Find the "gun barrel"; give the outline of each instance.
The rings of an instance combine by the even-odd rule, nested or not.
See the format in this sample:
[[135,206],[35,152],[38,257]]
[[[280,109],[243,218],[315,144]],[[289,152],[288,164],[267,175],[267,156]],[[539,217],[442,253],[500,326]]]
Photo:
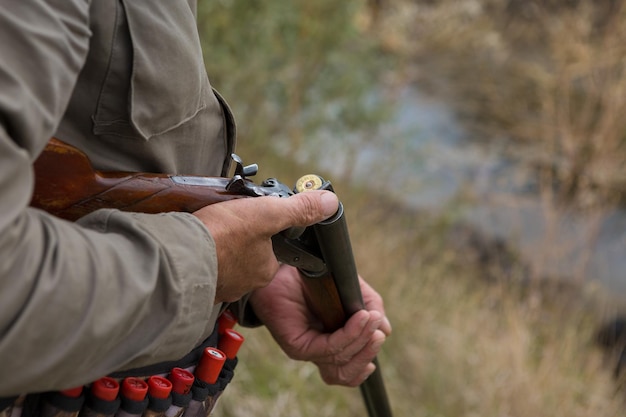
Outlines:
[[376,357],[373,362],[376,366],[376,370],[360,386],[361,393],[364,400],[369,417],[391,417],[392,415],[390,404],[386,391],[379,363]]
[[[343,205],[340,203],[337,213],[329,219],[313,226],[321,254],[334,281],[337,292],[346,317],[350,316],[365,307],[360,287],[358,275],[348,231]],[[377,369],[360,386],[361,391],[369,417],[391,417],[392,413],[377,357],[374,361]]]

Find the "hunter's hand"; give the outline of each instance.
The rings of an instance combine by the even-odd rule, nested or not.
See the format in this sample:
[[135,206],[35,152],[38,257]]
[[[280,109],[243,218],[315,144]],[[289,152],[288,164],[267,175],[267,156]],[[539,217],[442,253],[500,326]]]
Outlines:
[[305,193],[297,194],[288,198],[269,197],[243,198],[207,206],[193,213],[197,217],[206,225],[216,244],[218,271],[218,276],[215,303],[234,301],[253,290],[263,287],[270,283],[279,266],[272,249],[271,237],[285,229],[295,226],[308,226],[326,219],[337,211],[338,201],[334,193],[327,191],[313,191]]
[[351,386],[358,386],[376,369],[372,361],[379,351],[385,339],[391,332],[391,326],[385,316],[382,298],[364,280],[359,279],[366,309],[353,314],[344,327],[330,334],[322,332],[320,323],[309,310],[305,301],[302,282],[295,268],[283,264],[273,280],[267,287],[254,291],[250,300],[256,314],[269,330],[274,338],[289,357],[298,360],[312,361],[317,365],[323,380],[328,384]]

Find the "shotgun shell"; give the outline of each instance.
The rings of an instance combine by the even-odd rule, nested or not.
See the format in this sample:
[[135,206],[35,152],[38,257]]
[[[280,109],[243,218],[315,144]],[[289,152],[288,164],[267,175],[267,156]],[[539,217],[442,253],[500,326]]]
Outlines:
[[159,399],[163,399],[167,398],[170,394],[172,390],[172,383],[166,378],[159,376],[152,376],[147,380],[148,388],[150,396]]
[[192,386],[194,381],[194,377],[192,373],[186,370],[181,368],[175,367],[170,371],[169,379],[172,384],[172,391],[178,394],[187,394],[190,390]]
[[222,334],[227,329],[232,329],[236,323],[237,325],[237,319],[231,311],[227,310],[221,313],[218,319],[218,334]]
[[76,398],[80,397],[83,391],[83,386],[62,390],[59,392],[64,396],[72,398]]
[[237,356],[238,351],[244,340],[244,337],[238,332],[232,329],[226,329],[220,338],[218,344],[218,348],[225,354],[228,359],[233,359]]
[[218,349],[210,347],[204,348],[203,354],[197,367],[196,366],[195,374],[197,378],[206,383],[210,384],[214,384],[217,380],[222,369],[224,363],[226,359],[226,355]]
[[104,377],[97,380],[92,384],[91,391],[93,396],[102,400],[107,401],[113,401],[116,399],[119,392],[119,386],[118,382],[114,379],[109,377]]
[[123,380],[121,390],[124,397],[130,400],[135,401],[143,401],[148,393],[148,384],[141,379],[133,377],[128,377]]
[[321,188],[324,182],[320,176],[313,174],[309,174],[303,176],[296,181],[295,192],[300,193],[308,191],[317,190]]

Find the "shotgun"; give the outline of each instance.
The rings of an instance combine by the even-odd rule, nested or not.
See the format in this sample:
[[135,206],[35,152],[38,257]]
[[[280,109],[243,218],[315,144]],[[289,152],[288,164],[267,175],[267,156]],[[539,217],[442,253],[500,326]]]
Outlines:
[[[265,196],[288,197],[296,193],[319,189],[334,191],[330,182],[317,175],[305,175],[298,180],[293,190],[273,178],[266,179],[258,185],[247,178],[257,173],[257,165],[244,166],[238,155],[232,155],[235,166],[232,178],[121,172],[105,172],[94,170],[86,154],[74,147],[52,137],[34,164],[35,184],[31,205],[64,219],[72,221],[100,208],[114,208],[125,211],[156,213],[172,211],[193,212],[207,205],[238,198]],[[342,327],[350,316],[364,307],[343,206],[340,201],[337,213],[327,220],[301,230],[287,230],[272,237],[274,252],[279,261],[296,267],[305,285],[305,295],[313,311],[323,324],[326,331],[331,332]],[[375,358],[376,370],[360,387],[369,417],[391,417],[392,415],[379,364]]]

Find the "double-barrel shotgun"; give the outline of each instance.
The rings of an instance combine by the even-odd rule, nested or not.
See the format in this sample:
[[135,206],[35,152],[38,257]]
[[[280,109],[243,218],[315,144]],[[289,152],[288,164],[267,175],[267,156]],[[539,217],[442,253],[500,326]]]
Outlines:
[[[124,172],[102,172],[94,169],[87,155],[70,145],[53,138],[35,162],[35,185],[31,206],[42,209],[58,217],[72,221],[100,208],[114,208],[126,211],[153,213],[174,211],[193,212],[205,206],[236,198],[267,196],[289,197],[295,193],[321,189],[334,191],[330,182],[317,175],[306,175],[300,178],[293,190],[272,177],[258,184],[248,179],[257,172],[257,165],[244,166],[240,158],[233,154],[235,168],[232,178]],[[279,261],[296,267],[305,284],[307,300],[327,331],[331,332],[343,326],[350,316],[365,307],[361,292],[343,206],[341,202],[335,215],[324,221],[300,230],[289,230],[276,235],[272,238],[275,255]],[[370,417],[391,417],[392,415],[379,364],[375,358],[376,370],[359,386]]]

